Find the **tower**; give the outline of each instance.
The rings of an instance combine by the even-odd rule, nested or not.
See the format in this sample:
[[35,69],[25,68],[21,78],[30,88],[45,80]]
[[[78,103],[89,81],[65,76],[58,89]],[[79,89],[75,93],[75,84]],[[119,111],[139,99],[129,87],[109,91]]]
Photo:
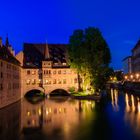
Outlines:
[[9,47],[9,43],[8,34],[6,38],[5,45],[7,47]]
[[49,50],[48,44],[46,43],[45,50],[44,54],[45,52],[44,57],[45,55],[45,60],[50,59]]

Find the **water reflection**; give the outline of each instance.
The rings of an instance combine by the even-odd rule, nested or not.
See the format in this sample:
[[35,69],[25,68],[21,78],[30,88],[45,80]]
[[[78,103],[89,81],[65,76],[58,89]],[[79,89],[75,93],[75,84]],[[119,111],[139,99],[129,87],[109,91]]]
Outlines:
[[140,97],[129,93],[125,93],[121,91],[111,90],[106,98],[105,98],[99,102],[91,101],[87,101],[75,100],[68,98],[55,98],[47,99],[39,103],[35,104],[31,104],[24,98],[22,101],[0,110],[0,140],[47,140],[94,140],[92,139],[101,140],[112,140],[125,139],[129,140],[133,139],[135,140],[140,139]]
[[20,102],[13,104],[5,108],[0,110],[0,140],[19,140],[21,127],[21,102]]
[[[125,125],[129,128],[130,128],[130,130],[136,134],[137,135],[135,136],[140,138],[140,132],[139,134],[140,130],[140,97],[133,94],[121,92],[116,90],[111,89],[111,99],[112,107],[115,112],[118,111],[119,111],[119,116],[117,117],[125,119],[124,120]],[[124,112],[124,114],[122,113],[120,112]],[[123,100],[120,99],[122,98]],[[124,103],[124,108],[123,106]],[[118,109],[120,108],[121,110]]]
[[115,89],[111,89],[111,98],[112,104],[114,111],[119,111],[118,98],[118,91]]
[[58,99],[60,100],[55,99],[53,100],[49,99],[37,104],[30,104],[28,101],[24,100],[22,106],[22,126],[23,130],[24,138],[27,138],[29,133],[33,135],[38,132],[40,131],[45,135],[50,136],[59,135],[60,138],[62,136],[64,140],[71,139],[72,137],[72,129],[75,129],[79,125],[81,121],[87,119],[89,120],[91,116],[91,114],[95,107],[95,102],[93,101],[81,101],[69,99],[68,100],[64,100]]
[[125,99],[126,105],[125,114],[124,118],[126,123],[130,124],[133,129],[134,132],[138,134],[139,134],[140,128],[140,100],[139,100],[140,98],[136,96],[132,95],[126,93],[125,95]]

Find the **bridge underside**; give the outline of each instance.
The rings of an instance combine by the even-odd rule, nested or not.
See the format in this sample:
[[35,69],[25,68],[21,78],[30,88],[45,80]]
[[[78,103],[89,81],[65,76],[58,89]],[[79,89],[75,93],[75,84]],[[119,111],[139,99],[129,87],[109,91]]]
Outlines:
[[62,89],[56,89],[54,90],[50,93],[48,94],[51,96],[69,96],[70,95],[66,90]]
[[45,95],[56,96],[69,96],[70,95],[68,91],[69,90],[61,89],[54,89],[46,91],[42,88],[43,89],[38,88],[40,89],[35,88],[37,89],[31,89],[26,92],[25,91],[23,97],[26,96],[24,97],[29,96],[27,97],[36,96],[41,96],[39,95],[43,96]]
[[36,89],[35,89],[28,91],[25,95],[25,97],[29,97],[38,96],[45,96],[45,93],[40,90]]

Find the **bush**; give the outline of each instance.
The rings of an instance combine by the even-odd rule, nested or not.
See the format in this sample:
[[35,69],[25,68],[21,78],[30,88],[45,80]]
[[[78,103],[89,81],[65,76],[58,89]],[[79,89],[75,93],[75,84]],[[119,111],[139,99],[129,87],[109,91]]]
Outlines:
[[68,91],[72,93],[75,92],[75,87],[70,87]]

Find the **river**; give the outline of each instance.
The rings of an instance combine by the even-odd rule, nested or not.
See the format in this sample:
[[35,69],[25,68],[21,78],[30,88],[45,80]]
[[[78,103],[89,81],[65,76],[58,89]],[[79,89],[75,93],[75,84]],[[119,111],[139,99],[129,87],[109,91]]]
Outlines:
[[63,97],[47,99],[36,104],[32,104],[25,99],[23,99],[19,102],[18,102],[0,110],[0,140],[94,140],[140,140],[140,97],[120,91],[115,90],[111,90],[104,99],[99,102],[82,100],[76,100],[68,98]]

